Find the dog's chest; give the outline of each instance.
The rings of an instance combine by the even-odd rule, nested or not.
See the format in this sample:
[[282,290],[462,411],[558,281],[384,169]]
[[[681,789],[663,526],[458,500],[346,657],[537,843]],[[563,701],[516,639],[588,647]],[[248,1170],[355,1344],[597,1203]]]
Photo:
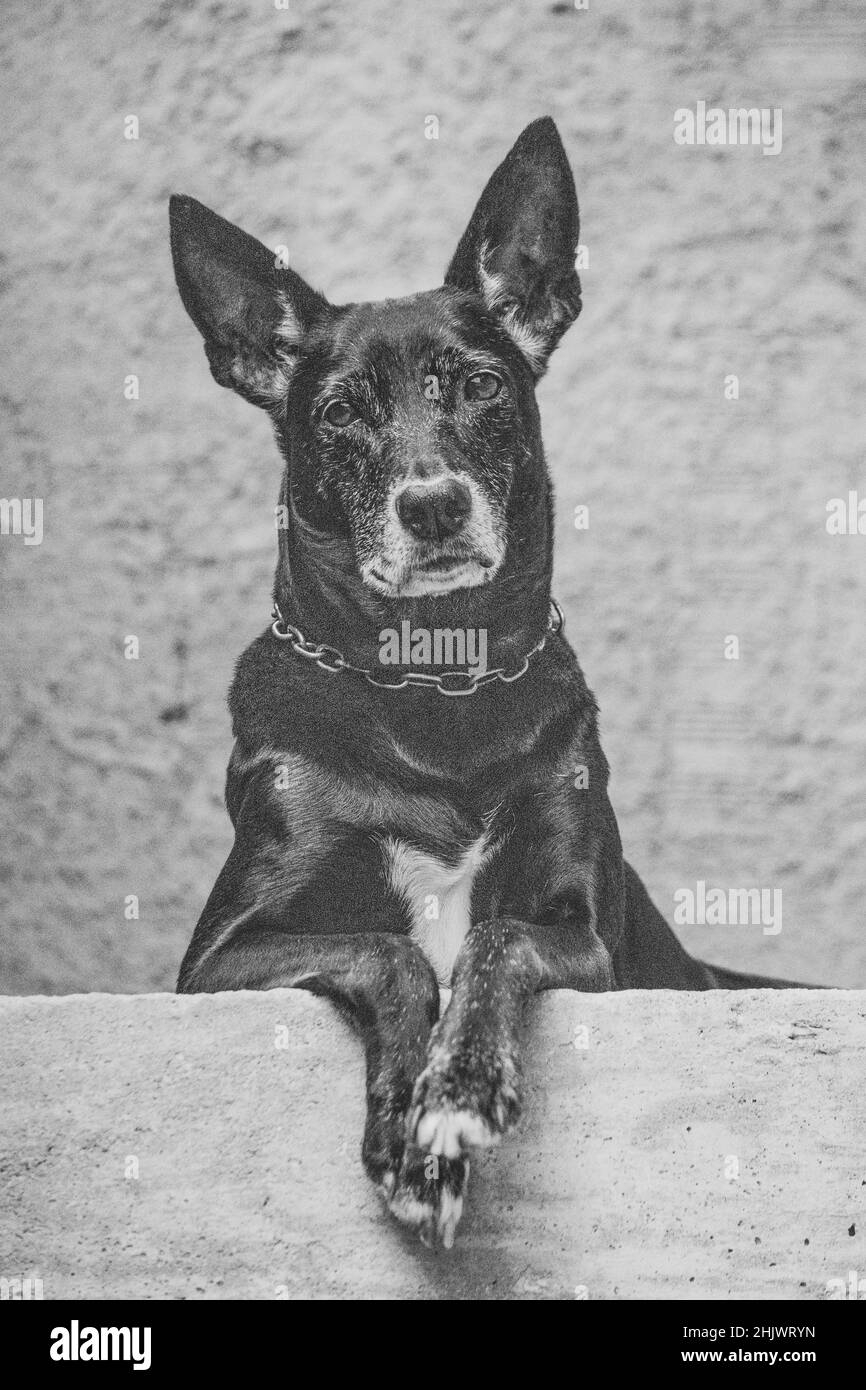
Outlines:
[[482,868],[494,851],[485,834],[465,850],[456,864],[448,864],[395,838],[388,839],[383,845],[388,883],[393,892],[403,901],[410,915],[410,934],[433,966],[440,983],[449,985],[455,960],[471,923],[471,906],[473,886]]

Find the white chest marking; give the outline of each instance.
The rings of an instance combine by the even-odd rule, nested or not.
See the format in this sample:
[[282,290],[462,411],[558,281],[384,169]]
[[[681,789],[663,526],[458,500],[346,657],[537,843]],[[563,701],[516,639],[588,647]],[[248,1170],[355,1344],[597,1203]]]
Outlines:
[[383,843],[389,885],[405,902],[411,917],[410,934],[432,965],[441,984],[449,985],[455,960],[471,923],[470,909],[473,884],[490,853],[486,836],[482,836],[465,851],[456,865],[451,866],[392,837]]

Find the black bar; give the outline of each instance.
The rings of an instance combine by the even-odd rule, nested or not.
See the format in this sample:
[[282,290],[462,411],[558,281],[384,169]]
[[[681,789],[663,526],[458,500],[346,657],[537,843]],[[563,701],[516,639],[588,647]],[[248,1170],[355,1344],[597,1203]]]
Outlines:
[[[327,1349],[328,1366],[332,1369],[334,1343],[329,1336],[323,1344],[307,1319],[281,1301],[57,1301],[49,1302],[5,1302],[0,1305],[0,1321],[6,1354],[23,1373],[40,1372],[61,1383],[70,1376],[129,1375],[142,1383],[188,1370],[226,1377],[236,1371],[293,1374],[314,1344]],[[700,1373],[708,1366],[773,1369],[793,1365],[826,1374],[855,1365],[864,1330],[863,1309],[847,1298],[839,1301],[645,1302],[574,1302],[563,1328],[580,1339],[575,1343],[573,1370],[579,1372],[582,1345],[601,1350],[607,1371],[628,1370],[664,1372],[677,1366]],[[88,1329],[128,1329],[128,1339],[122,1335],[95,1338]],[[93,1349],[111,1358],[115,1348],[129,1359],[85,1360]],[[485,1344],[483,1367],[490,1373],[490,1343]],[[454,1346],[443,1324],[436,1337]],[[461,1371],[465,1375],[465,1351],[460,1351]],[[71,1359],[54,1359],[63,1352]],[[142,1367],[134,1371],[134,1357]]]

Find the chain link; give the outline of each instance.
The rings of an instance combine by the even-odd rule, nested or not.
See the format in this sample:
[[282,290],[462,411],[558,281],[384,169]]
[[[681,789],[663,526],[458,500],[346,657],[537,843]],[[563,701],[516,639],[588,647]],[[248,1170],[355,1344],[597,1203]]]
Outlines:
[[[391,682],[378,679],[371,670],[353,665],[345,660],[339,650],[327,644],[313,642],[306,638],[298,627],[285,621],[277,604],[274,604],[271,632],[278,640],[287,641],[296,654],[315,663],[322,670],[332,674],[348,671],[364,677],[368,683],[378,689],[396,691],[412,686],[425,686],[446,697],[461,697],[475,694],[477,690],[497,679],[507,684],[516,681],[528,672],[531,658],[543,651],[550,633],[560,633],[564,624],[562,612],[555,600],[551,598],[547,629],[542,638],[524,657],[521,665],[516,671],[509,673],[502,667],[474,675],[458,670],[443,671],[439,676],[416,672],[405,673],[399,681]],[[454,687],[448,683],[455,680],[463,682],[462,686]]]

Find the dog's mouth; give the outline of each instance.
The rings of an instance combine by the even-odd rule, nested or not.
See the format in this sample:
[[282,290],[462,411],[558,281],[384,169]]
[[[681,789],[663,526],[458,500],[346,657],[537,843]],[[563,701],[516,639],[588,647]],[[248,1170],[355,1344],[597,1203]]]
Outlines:
[[363,577],[380,594],[392,597],[413,597],[432,596],[463,588],[476,587],[489,581],[497,566],[496,560],[490,555],[439,555],[419,559],[400,569],[388,566],[380,560],[368,567]]
[[437,556],[421,562],[417,568],[419,573],[447,573],[467,564],[477,564],[483,568],[491,568],[493,562],[490,560],[464,556]]

